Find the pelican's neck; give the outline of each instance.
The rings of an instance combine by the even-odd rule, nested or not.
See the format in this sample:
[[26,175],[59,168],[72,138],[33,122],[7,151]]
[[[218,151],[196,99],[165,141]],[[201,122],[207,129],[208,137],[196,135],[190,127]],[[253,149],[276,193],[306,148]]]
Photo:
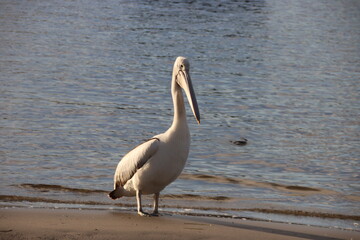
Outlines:
[[187,124],[186,113],[185,109],[184,100],[181,88],[176,82],[175,77],[173,76],[171,89],[173,102],[174,108],[174,117],[173,122],[171,128],[176,127],[176,128],[180,127],[184,127],[187,128]]

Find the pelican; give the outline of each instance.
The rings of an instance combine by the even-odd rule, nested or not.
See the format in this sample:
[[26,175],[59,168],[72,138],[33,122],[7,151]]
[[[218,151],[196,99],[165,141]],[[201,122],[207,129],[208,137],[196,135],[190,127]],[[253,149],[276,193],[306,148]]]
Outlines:
[[[183,57],[177,57],[173,67],[172,78],[171,91],[174,108],[174,115],[172,124],[166,132],[155,136],[138,146],[125,155],[118,163],[114,176],[114,190],[108,194],[111,199],[116,199],[125,196],[136,196],[137,202],[137,213],[141,216],[158,216],[158,204],[160,192],[180,175],[184,167],[187,160],[190,146],[190,134],[186,118],[186,114],[183,95],[181,89],[183,89],[187,97],[194,116],[200,125],[200,114],[196,98],[189,73],[190,67],[189,61]],[[143,211],[141,201],[142,195],[149,195],[154,193],[153,213],[149,214]]]

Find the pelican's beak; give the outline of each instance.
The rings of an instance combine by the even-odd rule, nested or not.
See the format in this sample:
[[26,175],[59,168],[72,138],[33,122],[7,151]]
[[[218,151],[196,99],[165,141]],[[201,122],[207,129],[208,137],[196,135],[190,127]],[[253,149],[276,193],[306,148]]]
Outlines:
[[178,83],[184,90],[191,108],[194,115],[198,123],[199,125],[200,123],[200,114],[194,90],[192,84],[191,79],[189,74],[186,70],[184,71],[180,70],[178,76],[179,76]]

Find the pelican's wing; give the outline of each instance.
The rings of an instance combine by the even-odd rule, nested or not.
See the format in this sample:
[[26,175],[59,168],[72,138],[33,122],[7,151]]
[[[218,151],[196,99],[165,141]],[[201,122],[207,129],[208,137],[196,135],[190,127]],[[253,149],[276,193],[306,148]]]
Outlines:
[[118,164],[114,177],[114,182],[115,188],[118,186],[124,186],[127,181],[131,179],[138,169],[140,169],[157,151],[159,147],[160,143],[159,139],[154,137],[143,143],[132,150],[123,157]]

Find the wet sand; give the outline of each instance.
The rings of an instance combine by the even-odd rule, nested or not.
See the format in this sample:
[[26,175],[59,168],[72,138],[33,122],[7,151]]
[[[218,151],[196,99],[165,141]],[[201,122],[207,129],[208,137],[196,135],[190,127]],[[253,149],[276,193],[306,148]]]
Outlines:
[[154,239],[219,239],[223,240],[228,239],[275,239],[279,240],[304,239],[328,240],[347,239],[360,239],[360,232],[341,230],[308,226],[245,220],[237,219],[230,219],[166,215],[158,217],[140,217],[132,212],[122,212],[115,210],[75,210],[53,209],[13,209],[0,209],[0,239],[131,239],[145,239],[149,240]]

